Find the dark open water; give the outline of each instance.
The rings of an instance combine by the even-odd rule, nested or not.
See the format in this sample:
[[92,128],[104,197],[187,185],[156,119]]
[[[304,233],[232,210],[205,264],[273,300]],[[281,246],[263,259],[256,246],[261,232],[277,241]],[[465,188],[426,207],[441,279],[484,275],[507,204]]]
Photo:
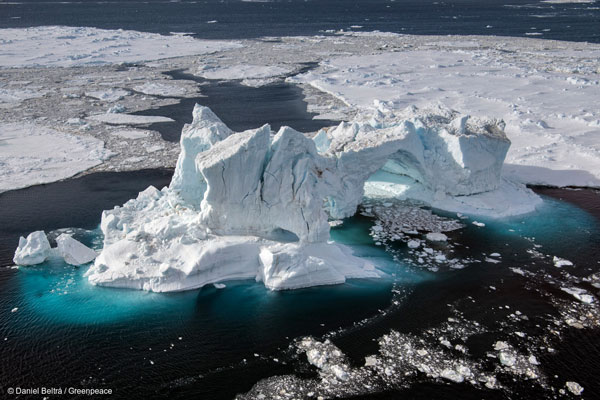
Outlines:
[[132,1],[121,0],[95,1],[12,0],[0,2],[0,27],[24,27],[48,25],[88,26],[110,29],[126,29],[167,34],[171,32],[190,32],[198,37],[218,39],[249,38],[265,36],[312,35],[327,30],[350,29],[354,25],[356,30],[370,31],[375,30],[424,35],[439,34],[522,36],[527,32],[543,32],[543,38],[576,41],[600,42],[600,12],[597,4],[547,4],[537,0],[512,0],[506,1],[484,0],[318,0],[248,1],[233,0],[167,1],[162,0]]

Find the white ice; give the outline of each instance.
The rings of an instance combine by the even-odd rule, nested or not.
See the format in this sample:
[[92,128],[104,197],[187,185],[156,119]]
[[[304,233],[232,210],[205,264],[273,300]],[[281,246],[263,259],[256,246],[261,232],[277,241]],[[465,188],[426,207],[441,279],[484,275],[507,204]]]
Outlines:
[[0,66],[9,67],[38,66],[58,66],[62,67],[119,63],[128,63],[163,59],[167,58],[212,53],[216,51],[241,47],[239,44],[233,42],[210,40],[199,40],[186,36],[179,35],[167,36],[151,33],[123,30],[106,30],[88,27],[44,26],[24,29],[0,29],[0,43],[2,47],[0,54]]
[[111,88],[101,91],[97,91],[85,92],[85,95],[102,101],[109,102],[115,102],[121,100],[126,96],[132,94],[128,91],[123,89],[117,88]]
[[67,178],[100,164],[111,156],[110,152],[105,149],[103,141],[87,136],[81,136],[66,134],[32,123],[0,123],[0,168],[2,172],[2,178],[0,182],[0,192],[21,188],[33,185],[51,182]]
[[207,79],[226,80],[242,80],[242,83],[249,86],[260,86],[271,81],[275,78],[283,76],[290,73],[293,69],[289,67],[274,65],[267,66],[263,65],[237,64],[239,65],[218,65],[208,64],[199,67],[196,72],[197,75]]
[[16,249],[13,261],[18,265],[35,265],[43,262],[51,255],[51,247],[44,231],[36,231],[29,234],[26,238],[20,237],[18,248]]
[[154,95],[168,97],[180,97],[185,95],[187,91],[184,87],[173,84],[157,83],[146,82],[142,85],[136,86],[133,88],[138,92],[150,95]]
[[135,115],[119,113],[108,113],[104,114],[101,114],[89,116],[87,119],[95,121],[109,124],[120,125],[145,125],[154,123],[165,122],[174,122],[171,118],[160,116],[153,116]]
[[58,252],[65,262],[72,265],[80,265],[88,263],[94,260],[97,255],[95,251],[82,244],[82,243],[74,239],[69,234],[61,234],[56,240]]

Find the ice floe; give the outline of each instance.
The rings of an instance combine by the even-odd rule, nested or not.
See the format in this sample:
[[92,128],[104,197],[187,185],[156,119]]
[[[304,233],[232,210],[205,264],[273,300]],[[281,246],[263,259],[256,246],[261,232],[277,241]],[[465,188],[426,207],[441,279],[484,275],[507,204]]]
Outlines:
[[88,27],[45,26],[23,29],[0,29],[0,41],[4,49],[0,57],[0,66],[9,67],[34,66],[57,66],[61,67],[147,61],[182,56],[211,53],[215,51],[240,47],[238,43],[212,40],[199,40],[186,36],[177,35],[167,36],[151,33],[123,30],[107,30]]
[[103,141],[90,137],[67,134],[32,123],[0,123],[0,141],[2,149],[0,153],[0,166],[3,175],[0,181],[0,192],[65,179],[100,164],[113,154],[105,148]]

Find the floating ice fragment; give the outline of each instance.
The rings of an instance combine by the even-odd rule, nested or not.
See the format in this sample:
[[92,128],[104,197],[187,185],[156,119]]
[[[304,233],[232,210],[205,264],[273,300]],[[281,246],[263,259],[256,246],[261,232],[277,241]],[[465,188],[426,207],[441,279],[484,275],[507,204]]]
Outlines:
[[567,381],[566,384],[566,386],[571,393],[577,396],[581,395],[581,394],[584,390],[584,389],[581,385],[576,382],[572,381]]
[[415,249],[420,247],[421,243],[417,240],[409,240],[407,244],[409,248]]
[[427,233],[426,236],[427,240],[432,241],[439,241],[439,242],[448,240],[448,238],[445,234],[437,232],[430,232],[432,233]]
[[579,288],[575,287],[561,287],[561,290],[565,292],[570,294],[577,299],[585,303],[590,304],[594,302],[594,297],[590,294],[584,289]]
[[571,261],[554,256],[553,258],[553,262],[556,267],[560,268],[564,266],[573,266],[573,264]]
[[479,227],[485,227],[485,223],[480,222],[476,221],[473,221],[472,224]]
[[26,239],[20,236],[19,245],[15,252],[13,262],[18,265],[33,265],[43,263],[50,255],[51,247],[44,231],[36,231],[29,234]]
[[66,263],[73,265],[80,265],[88,263],[92,261],[96,258],[97,254],[96,252],[74,239],[70,235],[62,233],[56,240],[59,254],[63,257]]

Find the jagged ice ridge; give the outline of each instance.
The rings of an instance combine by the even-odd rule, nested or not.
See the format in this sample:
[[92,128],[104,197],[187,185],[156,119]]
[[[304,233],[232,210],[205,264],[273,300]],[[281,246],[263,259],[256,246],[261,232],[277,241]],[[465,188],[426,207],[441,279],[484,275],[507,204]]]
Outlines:
[[208,108],[196,105],[192,124],[184,128],[181,138],[181,151],[171,185],[160,190],[150,187],[122,206],[103,212],[101,226],[104,237],[104,248],[87,274],[92,284],[140,289],[160,292],[186,290],[228,280],[253,278],[273,290],[342,283],[349,278],[376,278],[382,275],[369,261],[353,256],[351,248],[329,241],[329,220],[352,216],[363,198],[365,182],[379,170],[411,181],[433,196],[467,196],[495,192],[501,183],[501,167],[510,143],[503,132],[501,121],[477,119],[440,109],[430,111],[413,108],[393,112],[382,107],[371,117],[359,116],[352,122],[319,132],[312,140],[289,127],[283,127],[275,134],[268,125],[238,133],[233,132]]

